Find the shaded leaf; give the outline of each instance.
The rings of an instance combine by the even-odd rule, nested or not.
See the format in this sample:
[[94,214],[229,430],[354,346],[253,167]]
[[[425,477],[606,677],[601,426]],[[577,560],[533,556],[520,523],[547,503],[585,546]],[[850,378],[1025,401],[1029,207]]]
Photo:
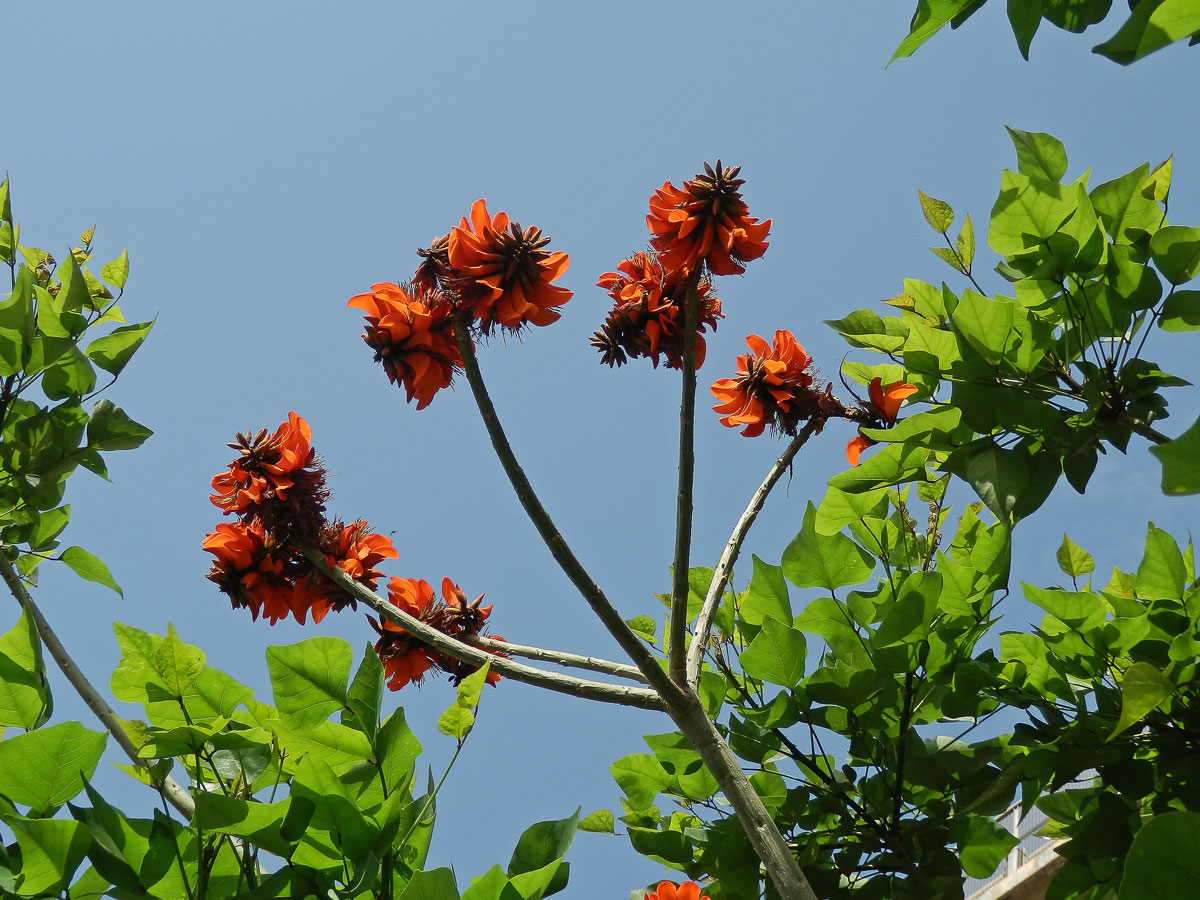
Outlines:
[[1148,662],[1140,661],[1132,664],[1125,672],[1121,680],[1121,712],[1118,721],[1109,736],[1109,740],[1138,722],[1174,693],[1175,685],[1156,668]]

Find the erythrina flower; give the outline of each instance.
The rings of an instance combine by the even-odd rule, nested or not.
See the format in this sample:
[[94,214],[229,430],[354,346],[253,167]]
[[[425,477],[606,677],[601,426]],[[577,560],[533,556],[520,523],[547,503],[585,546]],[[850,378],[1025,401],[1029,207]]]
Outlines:
[[[683,318],[690,273],[685,269],[665,269],[655,251],[637,253],[618,264],[618,271],[604,273],[596,284],[608,291],[615,303],[601,329],[594,333],[590,343],[602,353],[602,362],[619,367],[630,358],[649,357],[656,368],[661,356],[665,356],[667,368],[681,368],[683,355]],[[700,369],[705,357],[705,341],[700,333],[707,327],[715,331],[717,320],[723,317],[720,300],[712,294],[713,287],[710,278],[700,278],[696,285],[698,305],[696,348],[696,368]]]
[[652,234],[651,245],[662,254],[662,264],[669,269],[693,269],[703,263],[713,275],[742,274],[746,262],[759,258],[766,252],[771,219],[761,222],[747,215],[749,209],[738,191],[744,180],[737,177],[741,167],[724,167],[719,159],[714,167],[705,162],[703,171],[678,189],[668,181],[651,198],[647,223]]
[[708,895],[701,895],[699,885],[692,881],[685,882],[677,886],[673,882],[663,881],[658,884],[655,891],[646,893],[643,900],[709,900]]
[[325,484],[325,471],[319,464],[311,444],[311,431],[306,421],[293,411],[271,436],[263,429],[254,434],[238,433],[236,442],[228,444],[240,454],[228,467],[228,471],[213,477],[211,501],[225,512],[246,519],[258,516],[267,530],[290,529],[307,540],[316,537],[329,494]]
[[[885,386],[880,377],[875,377],[868,386],[869,403],[865,409],[861,411],[860,422],[882,428],[890,427],[895,421],[903,401],[917,392],[917,387],[902,381],[892,382]],[[851,466],[858,466],[862,451],[877,443],[860,432],[846,446],[846,459]]]
[[[319,548],[324,552],[326,564],[332,568],[339,568],[352,578],[373,590],[381,573],[375,568],[384,558],[398,558],[399,555],[388,536],[370,532],[366,521],[359,520],[347,525],[335,520],[323,529]],[[358,608],[354,598],[317,571],[310,569],[309,580],[318,588],[318,595],[310,605],[313,621],[319,623],[331,610],[339,611],[347,606]],[[301,561],[308,568],[306,558]]]
[[255,621],[261,614],[273,624],[293,612],[294,584],[284,576],[284,561],[272,551],[261,525],[257,521],[250,523],[220,523],[203,541],[202,547],[216,557],[207,577],[228,595],[234,608],[249,608]]
[[[458,295],[461,304],[470,311],[484,333],[490,333],[495,324],[515,331],[525,324],[540,326],[551,324],[559,318],[558,308],[570,299],[572,291],[551,284],[567,270],[569,262],[566,253],[544,250],[550,239],[536,227],[522,228],[503,212],[490,216],[485,199],[473,203],[469,219],[465,218],[448,234],[445,262],[449,272],[441,278],[442,284]],[[431,247],[421,269],[428,265],[435,270],[443,263]],[[418,277],[427,277],[420,269]]]
[[712,384],[711,392],[719,401],[712,409],[723,416],[720,421],[728,427],[746,426],[741,434],[752,437],[759,435],[768,427],[793,436],[799,422],[816,414],[828,414],[838,403],[827,390],[823,392],[812,388],[813,378],[808,370],[811,360],[790,332],[777,330],[771,346],[759,335],[750,335],[745,340],[751,352],[737,358],[738,376],[721,379]]
[[375,360],[382,363],[391,382],[403,384],[409,402],[416,398],[419,410],[426,407],[438,390],[450,386],[456,369],[461,369],[462,362],[454,337],[451,304],[438,289],[412,284],[379,283],[372,285],[371,291],[351,297],[347,305],[364,311],[367,324],[363,339],[375,352]]
[[[492,608],[481,606],[482,595],[469,603],[462,590],[448,577],[443,579],[441,587],[441,603],[435,598],[432,586],[422,579],[393,577],[389,583],[389,601],[400,610],[448,636],[460,638],[480,634]],[[367,617],[379,636],[374,647],[383,665],[390,689],[397,690],[411,682],[418,683],[431,668],[449,673],[454,684],[473,671],[475,667],[457,660],[441,651],[422,643],[402,626],[385,618],[380,621]],[[485,681],[494,685],[501,677],[499,673],[489,671]],[[498,656],[500,651],[488,650]]]

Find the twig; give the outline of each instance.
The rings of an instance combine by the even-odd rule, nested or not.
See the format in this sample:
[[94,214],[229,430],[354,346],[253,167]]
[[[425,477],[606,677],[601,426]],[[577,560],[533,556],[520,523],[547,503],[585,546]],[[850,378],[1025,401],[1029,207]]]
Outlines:
[[736,524],[721,555],[693,629],[692,643],[688,651],[686,665],[687,683],[694,688],[698,682],[702,658],[721,597],[725,590],[744,541],[771,490],[790,465],[796,454],[812,435],[821,429],[825,419],[813,418],[805,425],[775,462],[753,495],[746,509]]
[[[401,626],[413,637],[456,659],[477,667],[490,662],[491,670],[518,681],[573,696],[621,705],[660,711],[665,709],[662,699],[652,690],[622,685],[611,685],[546,671],[497,656],[453,638],[404,612],[340,570],[327,565],[323,553],[314,547],[302,545],[298,547],[315,567],[353,597],[369,606],[384,618]],[[496,642],[500,648],[506,645]]]
[[698,265],[688,279],[683,320],[682,389],[681,393],[676,527],[676,541],[673,562],[672,596],[668,632],[668,671],[673,681],[681,685],[686,683],[686,646],[687,610],[693,511],[695,398],[697,382],[695,362],[698,309],[698,282],[701,270]]
[[576,557],[544,508],[515,457],[483,381],[467,326],[463,321],[455,323],[454,335],[464,364],[464,371],[495,452],[524,510],[546,545],[552,556],[606,628],[662,698],[669,704],[681,700],[683,693],[663,670],[641,639],[629,627]]
[[113,710],[77,666],[33,600],[10,560],[0,552],[0,574],[14,596],[29,614],[44,645],[71,685],[113,737],[134,765],[151,772],[153,786],[189,821],[195,812],[195,802],[187,791],[167,774],[158,779],[152,772],[153,761],[140,757],[138,751]]
[[562,651],[517,644],[484,636],[464,636],[463,643],[483,649],[500,651],[509,655],[550,662],[561,666],[589,670],[646,683],[646,678],[636,667],[596,657],[586,656]]

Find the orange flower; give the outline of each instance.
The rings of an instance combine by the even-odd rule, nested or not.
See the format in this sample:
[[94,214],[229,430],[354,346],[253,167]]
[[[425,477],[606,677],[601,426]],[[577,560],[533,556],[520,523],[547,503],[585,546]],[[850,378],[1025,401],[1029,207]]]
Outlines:
[[315,537],[329,495],[325,483],[325,474],[311,445],[311,431],[306,421],[293,411],[271,436],[263,429],[254,434],[239,433],[235,442],[227,445],[240,453],[239,457],[227,466],[229,470],[212,478],[211,502],[227,514],[235,514],[244,519],[259,516],[268,530],[285,527],[294,527],[298,535],[307,538]]
[[739,190],[744,180],[737,177],[741,167],[723,167],[719,159],[714,167],[704,163],[705,171],[678,188],[667,181],[651,198],[647,223],[652,234],[651,245],[662,254],[662,264],[669,269],[692,269],[703,263],[715,275],[742,274],[746,262],[759,258],[766,252],[771,219],[761,222],[750,216]]
[[[449,233],[446,254],[447,276],[442,277],[443,286],[452,289],[471,312],[484,333],[490,333],[495,324],[515,331],[525,324],[541,326],[550,324],[559,318],[558,308],[570,299],[572,291],[551,284],[566,271],[569,263],[566,253],[544,250],[550,239],[534,227],[523,229],[503,212],[490,216],[483,198],[473,204],[469,220],[465,218]],[[434,247],[429,249],[426,262],[435,270],[441,264]]]
[[438,390],[450,386],[456,369],[461,369],[462,363],[454,337],[451,305],[436,288],[388,283],[373,284],[370,292],[356,295],[349,300],[347,306],[364,310],[367,324],[364,340],[375,352],[375,360],[382,363],[391,382],[403,384],[409,402],[417,398],[419,410],[426,407]]
[[746,436],[758,436],[768,427],[793,436],[800,421],[818,414],[830,414],[840,403],[828,392],[812,389],[813,378],[808,370],[811,360],[790,332],[777,330],[771,346],[758,335],[749,335],[745,340],[751,352],[737,357],[738,375],[734,378],[719,379],[711,387],[711,393],[720,401],[712,409],[722,415],[721,422],[728,427],[746,426],[741,433]]
[[[861,414],[859,421],[867,425],[881,428],[890,427],[895,421],[903,401],[917,392],[917,387],[902,381],[894,382],[884,386],[880,377],[875,377],[868,386],[869,402]],[[862,451],[877,443],[860,432],[846,446],[846,459],[851,466],[858,466]]]
[[[611,366],[621,366],[628,358],[649,357],[656,368],[663,354],[668,368],[682,368],[683,344],[682,322],[689,272],[685,269],[665,269],[655,251],[638,253],[618,264],[618,272],[603,273],[597,284],[608,291],[615,303],[601,330],[594,333],[591,343],[603,354],[602,361]],[[702,277],[697,284],[698,310],[698,332],[702,332],[706,327],[715,330],[718,319],[723,317],[720,300],[712,295],[712,281]],[[706,349],[703,337],[698,333],[696,342],[696,369],[703,364]]]
[[[393,577],[389,583],[389,601],[397,608],[449,636],[458,637],[480,634],[493,607],[481,607],[482,595],[469,603],[461,589],[447,577],[442,580],[440,603],[435,597],[432,586],[422,579]],[[390,689],[397,690],[410,682],[418,683],[431,668],[448,673],[455,684],[475,670],[473,666],[457,660],[441,651],[423,644],[402,626],[387,619],[380,621],[367,617],[379,636],[375,648],[384,667]],[[499,673],[489,671],[486,681],[494,685],[501,677]],[[497,655],[504,655],[498,651],[489,651]]]
[[273,624],[293,612],[293,586],[284,575],[284,561],[272,552],[261,525],[256,521],[251,523],[219,523],[214,532],[206,535],[202,547],[216,557],[207,577],[229,596],[233,608],[249,608],[255,621],[261,614]]
[[[320,545],[325,554],[326,564],[332,568],[339,568],[352,578],[373,590],[381,573],[375,568],[384,558],[398,558],[399,556],[390,539],[382,534],[370,533],[368,524],[361,519],[347,525],[335,520],[324,528]],[[321,574],[310,568],[309,579],[316,587],[317,595],[309,605],[315,623],[319,623],[331,611],[339,611],[347,607],[358,608],[354,598]],[[301,563],[307,568],[307,560],[300,558]]]
[[710,900],[709,896],[700,894],[700,887],[696,882],[688,881],[677,886],[673,883],[666,881],[658,883],[655,891],[646,893],[644,900]]

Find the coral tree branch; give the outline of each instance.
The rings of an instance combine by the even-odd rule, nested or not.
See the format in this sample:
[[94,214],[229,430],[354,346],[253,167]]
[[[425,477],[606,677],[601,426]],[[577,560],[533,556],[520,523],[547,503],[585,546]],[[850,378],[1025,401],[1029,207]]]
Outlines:
[[698,265],[695,271],[689,276],[684,307],[683,330],[682,390],[681,394],[676,533],[668,645],[668,667],[671,678],[679,685],[685,684],[687,609],[693,510],[695,396],[697,383],[696,370],[696,336],[698,312],[698,282],[701,269]]
[[692,641],[687,656],[687,682],[694,688],[698,682],[702,657],[721,597],[728,583],[743,543],[771,491],[798,452],[812,435],[824,426],[824,418],[813,418],[803,427],[776,461],[752,496],[749,504],[737,522],[719,560],[702,606],[694,624]]
[[463,638],[463,642],[482,649],[501,652],[508,655],[549,662],[565,667],[582,669],[646,683],[646,677],[635,667],[605,659],[562,651],[512,643],[479,635],[468,635]]
[[[29,614],[42,642],[71,685],[113,737],[134,765],[149,772],[154,761],[142,758],[114,711],[78,667],[32,598],[10,560],[0,552],[0,574],[14,596]],[[195,812],[195,802],[187,791],[167,774],[159,779],[152,776],[154,787],[184,816],[190,820]]]
[[[382,617],[401,626],[413,637],[469,665],[480,666],[488,662],[492,671],[521,682],[582,698],[651,710],[664,711],[664,705],[658,694],[648,689],[622,685],[611,685],[546,671],[502,658],[453,638],[409,615],[352,578],[340,569],[327,566],[322,551],[310,546],[300,546],[300,550],[315,567],[353,597],[369,606]],[[508,648],[506,644],[495,642],[500,647]]]

